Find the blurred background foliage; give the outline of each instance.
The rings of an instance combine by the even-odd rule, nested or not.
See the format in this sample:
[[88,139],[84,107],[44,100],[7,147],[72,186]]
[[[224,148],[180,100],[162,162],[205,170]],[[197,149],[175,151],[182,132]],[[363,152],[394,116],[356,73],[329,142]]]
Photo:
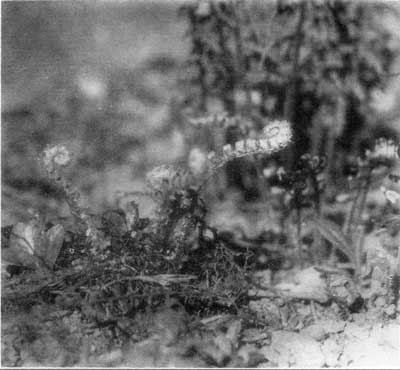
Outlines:
[[[288,166],[303,152],[327,155],[331,179],[341,178],[348,157],[359,154],[361,149],[379,136],[395,138],[400,132],[399,78],[400,66],[398,55],[400,27],[398,7],[395,3],[289,2],[270,2],[256,1],[199,3],[131,1],[27,2],[2,2],[2,209],[3,225],[28,218],[27,208],[36,207],[48,218],[68,215],[68,209],[60,199],[62,194],[46,177],[37,160],[39,152],[48,144],[65,143],[74,154],[75,162],[70,174],[72,180],[83,193],[93,212],[116,206],[118,192],[128,192],[140,188],[145,172],[159,164],[178,162],[185,163],[190,147],[197,146],[208,150],[211,143],[187,128],[187,118],[222,111],[238,116],[247,135],[260,129],[266,118],[285,118],[295,123],[295,149],[284,158]],[[224,132],[223,143],[232,143],[241,135],[238,126],[233,126]],[[247,160],[234,162],[228,172],[240,174],[252,166]],[[244,188],[249,187],[239,176],[231,176],[231,182]]]
[[182,153],[183,138],[173,127],[173,111],[171,102],[176,86],[177,67],[186,56],[187,48],[183,39],[185,30],[184,21],[177,18],[178,4],[145,2],[91,2],[6,2],[2,3],[2,123],[3,223],[26,217],[26,207],[33,206],[50,215],[59,213],[58,191],[47,179],[37,160],[38,155],[45,146],[52,143],[65,143],[74,153],[75,163],[71,176],[75,184],[87,195],[90,206],[97,210],[112,200],[116,190],[132,190],[132,182],[143,176],[143,170],[155,164],[173,160]]

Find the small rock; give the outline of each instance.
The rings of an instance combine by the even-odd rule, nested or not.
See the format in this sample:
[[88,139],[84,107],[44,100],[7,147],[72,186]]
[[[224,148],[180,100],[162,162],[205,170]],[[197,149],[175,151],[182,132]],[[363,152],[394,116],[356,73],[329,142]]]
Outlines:
[[277,363],[279,367],[286,367],[291,366],[309,368],[318,368],[325,364],[325,358],[318,342],[306,335],[282,330],[273,332],[270,346],[266,346],[261,349],[261,353],[270,361]]
[[264,363],[266,359],[254,345],[247,344],[241,347],[235,356],[235,358],[227,365],[230,367],[254,367],[260,364],[260,363]]
[[339,359],[341,355],[342,351],[342,347],[332,338],[328,338],[328,339],[324,341],[321,347],[322,352],[325,358],[325,365],[329,367],[337,367],[339,364]]

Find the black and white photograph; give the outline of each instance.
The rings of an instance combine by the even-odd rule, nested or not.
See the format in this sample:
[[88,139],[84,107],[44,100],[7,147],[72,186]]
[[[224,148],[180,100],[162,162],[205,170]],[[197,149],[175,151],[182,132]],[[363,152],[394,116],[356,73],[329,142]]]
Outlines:
[[294,0],[89,0],[1,1],[1,368],[189,368],[400,369],[400,1]]

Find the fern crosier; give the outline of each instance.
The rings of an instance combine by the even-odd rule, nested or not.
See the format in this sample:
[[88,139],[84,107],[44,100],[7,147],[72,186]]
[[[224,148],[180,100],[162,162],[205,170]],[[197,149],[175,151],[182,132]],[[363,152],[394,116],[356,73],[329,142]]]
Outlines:
[[259,138],[253,139],[245,139],[236,142],[234,146],[230,144],[225,145],[222,149],[222,155],[216,156],[214,152],[209,153],[208,157],[211,163],[210,170],[215,171],[220,168],[233,159],[244,157],[250,155],[260,154],[271,155],[288,146],[292,139],[292,131],[290,123],[286,121],[280,121],[276,120],[266,125],[263,130],[262,134]]
[[99,257],[100,251],[104,252],[109,243],[105,238],[102,232],[96,228],[91,217],[86,208],[80,203],[80,194],[65,177],[64,170],[71,164],[71,154],[64,145],[55,145],[53,146],[48,146],[44,151],[42,155],[42,162],[49,178],[58,183],[63,190],[66,196],[66,200],[70,208],[71,212],[85,227],[85,234],[92,247],[91,250],[91,254]]

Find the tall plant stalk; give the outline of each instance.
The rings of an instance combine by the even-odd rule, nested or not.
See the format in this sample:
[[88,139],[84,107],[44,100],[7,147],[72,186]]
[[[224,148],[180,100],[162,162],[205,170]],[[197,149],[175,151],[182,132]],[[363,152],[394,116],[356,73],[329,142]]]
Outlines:
[[[295,117],[295,109],[299,75],[299,66],[300,48],[302,43],[303,35],[303,25],[305,21],[306,17],[306,8],[307,4],[306,1],[302,1],[300,5],[297,27],[296,28],[292,66],[291,75],[289,85],[287,89],[287,94],[285,99],[284,108],[284,117],[289,121],[294,123],[295,140],[298,139],[298,134],[299,128],[298,128],[294,119]],[[296,150],[292,150],[289,154],[289,168],[292,168],[294,164],[297,155]]]

